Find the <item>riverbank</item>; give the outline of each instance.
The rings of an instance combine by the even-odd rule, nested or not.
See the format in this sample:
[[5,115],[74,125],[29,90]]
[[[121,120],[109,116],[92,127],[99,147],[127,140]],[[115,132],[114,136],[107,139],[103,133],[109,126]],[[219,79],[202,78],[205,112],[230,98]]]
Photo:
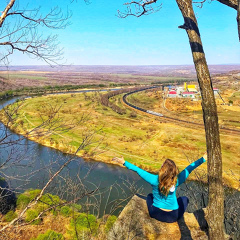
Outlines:
[[46,94],[51,94],[66,93],[70,92],[87,91],[96,91],[109,90],[114,88],[118,89],[122,87],[126,87],[138,85],[136,84],[115,84],[114,86],[102,84],[91,84],[89,85],[69,85],[57,86],[59,85],[54,86],[34,87],[27,87],[16,89],[11,90],[3,91],[0,92],[0,100],[5,100],[9,99],[13,97],[22,96],[40,96]]

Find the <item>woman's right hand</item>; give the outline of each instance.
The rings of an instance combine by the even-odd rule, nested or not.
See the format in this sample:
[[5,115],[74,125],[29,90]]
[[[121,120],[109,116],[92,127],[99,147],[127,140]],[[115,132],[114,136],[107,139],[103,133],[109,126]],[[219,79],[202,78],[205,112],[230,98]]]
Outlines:
[[116,162],[120,164],[124,164],[125,162],[124,158],[121,156],[121,158],[115,157],[111,160],[115,162]]

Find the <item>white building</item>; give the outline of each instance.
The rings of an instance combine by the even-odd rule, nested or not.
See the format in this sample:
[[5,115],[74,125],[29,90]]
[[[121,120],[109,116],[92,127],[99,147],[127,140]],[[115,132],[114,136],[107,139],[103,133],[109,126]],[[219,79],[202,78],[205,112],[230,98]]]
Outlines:
[[183,92],[182,95],[182,97],[187,98],[195,98],[196,93],[194,92]]
[[219,89],[215,88],[213,88],[214,94],[214,95],[218,95],[219,93]]

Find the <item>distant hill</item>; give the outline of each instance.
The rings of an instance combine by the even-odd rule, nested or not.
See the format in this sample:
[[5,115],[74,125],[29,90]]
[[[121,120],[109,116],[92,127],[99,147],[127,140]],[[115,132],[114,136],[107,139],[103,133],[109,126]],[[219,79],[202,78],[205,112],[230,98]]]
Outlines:
[[[178,65],[132,66],[97,66],[70,65],[66,66],[57,66],[53,67],[49,66],[20,66],[0,67],[0,91],[28,88],[42,88],[48,86],[78,85],[88,87],[94,85],[107,87],[140,84],[155,84],[165,82],[182,82],[186,81],[191,82],[196,82],[197,78],[194,66],[192,65]],[[238,75],[240,72],[240,65],[210,65],[210,71],[214,81],[224,80],[225,82],[233,78],[237,80],[239,79]]]
[[[53,67],[46,65],[47,66],[39,65],[40,66],[34,65],[36,66],[12,66],[8,67],[8,71],[32,71],[55,72],[74,72],[105,73],[128,74],[152,75],[157,76],[161,75],[162,76],[171,76],[175,75],[179,76],[184,75],[191,75],[196,76],[194,65],[160,65],[138,66],[123,66],[105,65],[107,66],[101,65],[92,65],[94,66],[86,65],[71,65],[57,66]],[[240,64],[238,65],[209,65],[209,67],[211,74],[227,73],[235,70],[240,72]],[[6,67],[0,67],[0,71],[7,71]]]

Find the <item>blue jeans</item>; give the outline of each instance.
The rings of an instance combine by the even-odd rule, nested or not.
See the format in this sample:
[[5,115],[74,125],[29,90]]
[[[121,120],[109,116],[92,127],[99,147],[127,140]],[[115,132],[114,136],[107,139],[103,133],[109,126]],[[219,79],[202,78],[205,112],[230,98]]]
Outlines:
[[186,197],[179,197],[177,200],[179,207],[177,210],[167,211],[161,210],[161,209],[154,206],[153,205],[153,195],[151,192],[147,197],[147,204],[150,217],[154,218],[162,222],[165,222],[170,223],[175,222],[182,217],[186,209],[189,202],[189,199]]

